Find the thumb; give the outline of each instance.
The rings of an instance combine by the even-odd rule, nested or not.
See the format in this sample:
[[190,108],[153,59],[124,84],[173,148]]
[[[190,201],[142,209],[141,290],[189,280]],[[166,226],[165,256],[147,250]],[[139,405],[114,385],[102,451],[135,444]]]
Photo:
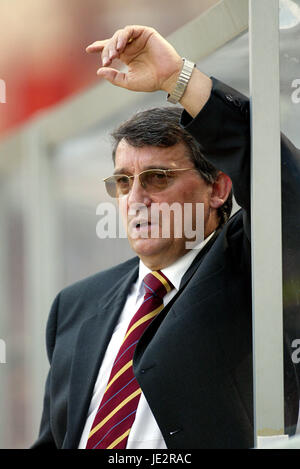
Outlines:
[[117,86],[124,88],[128,88],[126,74],[117,70],[112,68],[103,67],[99,69],[98,68],[97,74],[99,77],[105,79],[114,85]]

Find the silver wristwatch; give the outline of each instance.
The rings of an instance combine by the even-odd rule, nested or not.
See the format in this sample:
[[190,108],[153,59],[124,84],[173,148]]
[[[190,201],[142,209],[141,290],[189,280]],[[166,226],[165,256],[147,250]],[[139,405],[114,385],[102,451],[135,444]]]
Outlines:
[[177,104],[178,102],[182,97],[185,91],[193,71],[195,64],[187,59],[183,58],[183,66],[174,89],[171,94],[168,94],[167,99],[167,101],[173,104]]

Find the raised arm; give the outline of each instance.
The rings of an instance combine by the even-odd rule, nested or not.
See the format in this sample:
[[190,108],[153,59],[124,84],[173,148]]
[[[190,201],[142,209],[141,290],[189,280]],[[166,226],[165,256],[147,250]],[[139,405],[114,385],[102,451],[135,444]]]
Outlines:
[[[250,218],[250,118],[248,98],[217,80],[213,80],[195,67],[180,103],[192,119],[183,114],[182,122],[187,130],[199,141],[204,156],[219,169],[229,175],[232,180],[234,193],[237,202],[246,212],[246,230],[249,238],[250,234],[248,223]],[[88,53],[99,53],[103,64],[97,72],[99,76],[106,79],[115,85],[134,91],[148,92],[162,90],[169,94],[173,91],[182,68],[182,59],[173,46],[169,43],[155,30],[149,27],[133,25],[117,31],[111,38],[95,42],[86,48]],[[286,252],[294,252],[299,243],[293,239],[298,236],[299,216],[300,191],[299,186],[299,152],[283,135],[282,140],[282,173],[284,258]],[[114,58],[121,60],[129,69],[125,72],[112,68]]]
[[[133,25],[119,30],[109,39],[97,41],[87,47],[86,52],[91,53],[100,53],[102,65],[97,72],[98,76],[108,80],[114,85],[134,91],[148,92],[162,90],[169,94],[173,91],[182,68],[182,59],[175,49],[153,28],[143,26]],[[192,117],[196,116],[201,110],[209,98],[212,86],[210,78],[197,69],[194,69],[189,83],[180,103]],[[128,71],[122,72],[112,67],[113,59],[119,59],[128,67]]]

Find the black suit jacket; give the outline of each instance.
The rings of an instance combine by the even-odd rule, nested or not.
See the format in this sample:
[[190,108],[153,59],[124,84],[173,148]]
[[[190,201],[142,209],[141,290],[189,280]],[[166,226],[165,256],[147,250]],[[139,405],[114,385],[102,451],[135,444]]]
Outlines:
[[[168,448],[249,448],[253,445],[252,343],[250,244],[250,202],[249,191],[250,169],[249,106],[248,99],[213,78],[213,89],[210,99],[199,115],[193,121],[184,111],[181,123],[199,140],[204,155],[217,167],[231,177],[237,202],[242,207],[210,241],[200,253],[184,277],[177,295],[152,322],[137,345],[134,357],[134,372],[160,428]],[[46,385],[44,408],[39,437],[33,448],[77,448],[81,436],[95,383],[104,354],[130,289],[138,274],[138,257],[82,281],[63,290],[54,301],[47,326],[47,349],[51,365]],[[299,226],[294,199],[299,200],[297,150],[282,136],[284,207],[286,211],[283,218],[290,226],[283,229],[285,248],[283,265],[289,265],[297,246],[297,238],[293,230]],[[286,432],[293,434],[297,420],[299,396],[295,366],[291,360],[290,337],[287,333],[285,348]],[[290,294],[286,324],[288,332],[295,330],[297,314],[293,295]],[[289,280],[289,268],[284,279]]]

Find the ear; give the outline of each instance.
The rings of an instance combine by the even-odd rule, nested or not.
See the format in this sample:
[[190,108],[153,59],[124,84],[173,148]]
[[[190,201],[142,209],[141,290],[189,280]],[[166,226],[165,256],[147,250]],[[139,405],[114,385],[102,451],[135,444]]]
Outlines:
[[228,197],[232,188],[232,182],[228,175],[222,172],[219,172],[217,179],[212,185],[212,189],[210,201],[210,207],[216,209],[217,209],[224,204]]

